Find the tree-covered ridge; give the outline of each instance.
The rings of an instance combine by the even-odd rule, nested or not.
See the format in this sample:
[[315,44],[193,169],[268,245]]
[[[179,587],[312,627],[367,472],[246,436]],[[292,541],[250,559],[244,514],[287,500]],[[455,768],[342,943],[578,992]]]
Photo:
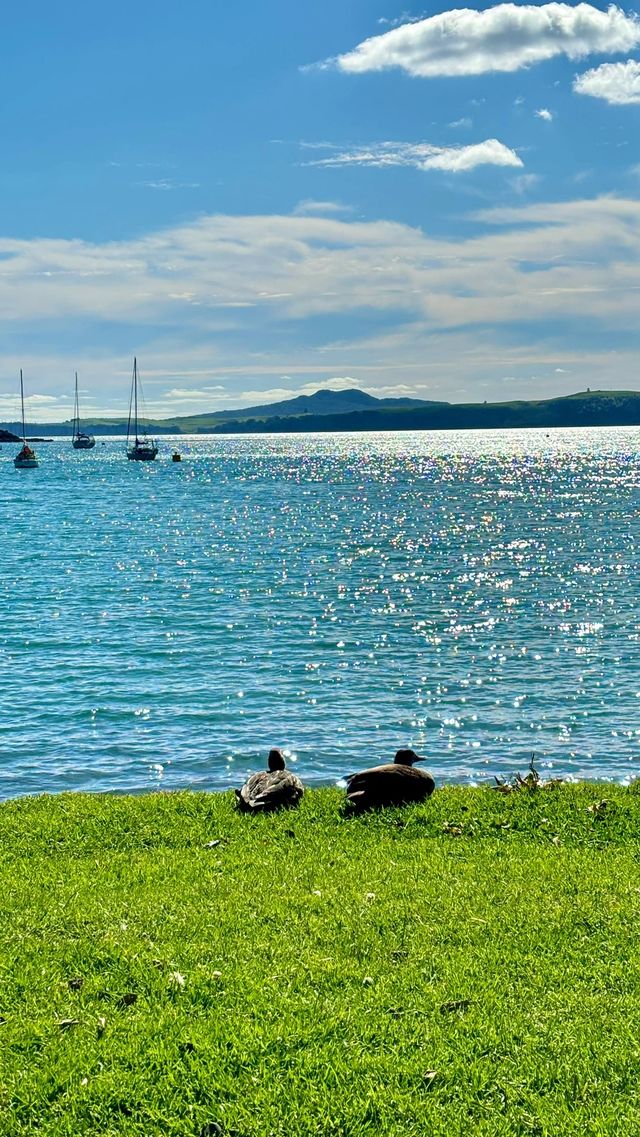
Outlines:
[[[243,409],[146,420],[149,428],[157,434],[303,432],[533,428],[640,425],[640,391],[587,391],[550,399],[473,403],[430,402],[418,400],[379,399],[358,390],[340,392],[318,391],[314,395]],[[97,418],[83,422],[84,428],[92,433],[103,435],[125,433],[127,419]],[[70,423],[48,423],[30,425],[30,434],[70,435]],[[4,424],[10,431],[20,430],[19,423]]]

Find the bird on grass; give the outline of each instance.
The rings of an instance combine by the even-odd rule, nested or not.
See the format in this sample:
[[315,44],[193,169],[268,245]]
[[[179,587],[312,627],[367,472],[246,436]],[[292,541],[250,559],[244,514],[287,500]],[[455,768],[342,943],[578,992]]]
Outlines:
[[304,793],[303,784],[298,777],[286,769],[285,759],[280,749],[270,749],[268,757],[268,770],[250,776],[241,789],[235,791],[238,810],[245,812],[265,812],[283,808],[291,808],[298,805]]
[[425,760],[410,749],[402,749],[397,751],[394,762],[365,770],[347,777],[346,805],[351,812],[362,812],[366,810],[422,801],[431,795],[435,787],[435,782],[431,775],[425,771],[414,769],[413,763]]

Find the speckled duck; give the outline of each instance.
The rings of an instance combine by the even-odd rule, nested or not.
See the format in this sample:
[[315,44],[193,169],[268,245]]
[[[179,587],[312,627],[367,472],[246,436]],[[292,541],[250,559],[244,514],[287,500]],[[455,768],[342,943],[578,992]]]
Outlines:
[[270,749],[268,760],[268,770],[250,776],[241,789],[235,791],[239,810],[245,812],[267,812],[282,808],[291,808],[298,805],[304,793],[303,784],[298,777],[286,769],[286,762],[280,749]]

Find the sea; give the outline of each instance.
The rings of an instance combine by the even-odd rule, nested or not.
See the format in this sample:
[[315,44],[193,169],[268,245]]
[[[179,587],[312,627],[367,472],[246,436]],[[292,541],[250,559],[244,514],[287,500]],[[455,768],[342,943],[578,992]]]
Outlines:
[[[128,462],[123,438],[100,440],[91,452],[75,452],[66,438],[37,445],[39,469],[15,471],[13,443],[0,450],[0,797],[67,791],[223,790],[241,784],[248,772],[264,768],[269,747],[283,747],[292,766],[308,785],[334,784],[361,766],[391,760],[399,747],[414,747],[439,783],[481,784],[527,772],[531,758],[543,777],[629,782],[640,776],[640,428],[163,437],[155,463]],[[183,462],[170,461],[175,444]]]

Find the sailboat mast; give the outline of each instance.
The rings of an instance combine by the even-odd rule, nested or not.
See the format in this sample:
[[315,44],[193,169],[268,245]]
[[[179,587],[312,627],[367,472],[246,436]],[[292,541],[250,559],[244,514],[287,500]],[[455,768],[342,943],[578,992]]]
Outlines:
[[135,437],[136,445],[138,442],[138,402],[137,379],[137,360],[134,356],[134,417]]
[[21,368],[20,371],[21,402],[22,424],[22,430],[23,444],[26,445],[26,440],[24,404],[23,379],[23,373]]
[[78,392],[78,375],[76,370],[75,375],[75,398],[74,413],[73,436],[75,437],[79,432],[79,415]]

